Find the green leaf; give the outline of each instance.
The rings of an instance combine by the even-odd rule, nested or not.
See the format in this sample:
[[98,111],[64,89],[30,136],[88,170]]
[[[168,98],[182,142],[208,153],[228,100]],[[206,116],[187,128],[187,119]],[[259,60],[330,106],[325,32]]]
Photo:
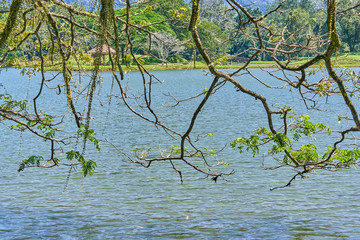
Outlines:
[[96,162],[92,160],[86,160],[79,152],[74,150],[71,150],[66,153],[67,157],[68,160],[72,160],[74,159],[78,161],[81,165],[84,177],[88,176],[87,175],[88,173],[91,177],[93,174],[94,169],[98,166],[97,165]]
[[81,123],[80,125],[80,129],[78,129],[78,134],[82,137],[87,137],[85,138],[92,142],[98,151],[102,150],[101,149],[100,143],[96,137],[95,138],[96,133],[93,129],[89,129],[89,127],[85,124]]
[[219,162],[227,167],[231,166],[230,165],[229,163],[225,162],[222,160],[223,161]]
[[82,168],[84,176],[85,177],[86,177],[88,173],[91,177],[92,176],[94,171],[97,166],[96,162],[92,160],[88,160],[86,161],[82,164]]
[[19,165],[19,167],[18,172],[22,171],[27,167],[33,166],[34,167],[38,167],[40,166],[40,162],[44,160],[42,156],[39,156],[33,155],[28,158],[29,159],[24,159]]

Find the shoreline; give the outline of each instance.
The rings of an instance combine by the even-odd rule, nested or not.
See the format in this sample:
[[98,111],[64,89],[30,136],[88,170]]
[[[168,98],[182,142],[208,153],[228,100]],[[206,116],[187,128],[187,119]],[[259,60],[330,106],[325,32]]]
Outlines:
[[[168,65],[156,64],[146,64],[142,66],[149,71],[160,71],[183,70],[201,70],[208,69],[208,67],[205,63],[198,61],[195,68],[193,62],[185,63],[169,63]],[[350,54],[346,55],[333,57],[334,67],[360,67],[360,54]],[[271,69],[278,68],[278,65],[273,61],[252,61],[246,68],[252,69],[256,69],[267,68]],[[70,66],[70,70],[73,71],[92,72],[94,70],[94,66],[87,63],[83,63],[80,68],[78,64],[73,64]],[[218,65],[217,68],[220,69],[238,69],[244,66],[244,63],[233,63],[226,65]],[[0,67],[1,68],[40,68],[39,64],[27,64],[23,66],[14,66]],[[120,65],[125,73],[135,71],[139,71],[136,65],[130,65],[129,67],[125,65]],[[309,58],[302,58],[295,62],[289,65],[289,66],[293,67],[298,66],[303,64],[309,60]],[[44,71],[59,71],[61,66],[57,65],[55,66],[46,66]],[[99,71],[102,72],[111,72],[111,66],[107,65],[101,65]],[[312,68],[321,68],[325,66],[322,60],[310,67]]]

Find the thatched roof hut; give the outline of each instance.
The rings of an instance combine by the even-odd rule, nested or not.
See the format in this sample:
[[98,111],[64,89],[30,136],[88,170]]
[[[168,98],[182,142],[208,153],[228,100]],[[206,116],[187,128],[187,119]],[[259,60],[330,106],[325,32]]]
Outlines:
[[90,50],[86,53],[93,55],[99,54],[104,55],[108,55],[109,53],[112,54],[116,54],[116,50],[112,48],[105,44],[104,43],[101,47],[101,48],[96,47],[96,48]]

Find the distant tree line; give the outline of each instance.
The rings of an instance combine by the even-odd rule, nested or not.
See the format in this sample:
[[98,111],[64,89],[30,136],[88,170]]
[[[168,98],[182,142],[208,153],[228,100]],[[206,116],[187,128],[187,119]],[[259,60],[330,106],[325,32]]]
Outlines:
[[[135,54],[143,56],[144,63],[186,62],[192,60],[202,60],[192,41],[188,28],[188,22],[191,12],[189,4],[183,0],[163,1],[159,0],[141,1],[132,8],[131,21],[135,24],[144,27],[132,34],[133,50]],[[234,11],[234,6],[224,0],[202,0],[199,21],[197,27],[204,46],[208,51],[212,59],[221,59],[229,57],[233,60],[239,61],[248,59],[259,47],[256,38],[256,29],[251,27],[249,19],[244,13],[238,14]],[[296,34],[296,40],[300,46],[312,41],[313,36],[327,34],[326,15],[327,1],[317,0],[287,0],[281,7],[279,13],[271,15],[265,19],[263,24],[275,28],[285,28]],[[340,53],[355,53],[360,52],[360,12],[358,8],[348,10],[356,4],[356,0],[343,0],[338,2],[337,29],[342,43]],[[80,53],[85,53],[96,46],[97,40],[93,35],[85,34],[78,28],[75,33],[83,40],[75,43],[74,49]],[[28,42],[6,56],[14,61],[18,58],[23,57],[27,60],[31,60],[39,54],[32,54],[37,51],[31,43]],[[127,39],[119,39],[122,56],[122,63],[132,61],[125,43]],[[88,29],[97,30],[97,24],[94,19],[76,16],[76,18],[82,18],[81,20]],[[250,5],[245,9],[254,16],[260,16],[265,14],[258,6]],[[121,5],[117,5],[114,13],[124,20],[126,19],[125,8]],[[298,53],[298,57],[310,57],[314,55],[314,51],[302,51]],[[255,60],[271,60],[271,56],[259,54]],[[277,0],[267,6],[268,10],[280,4],[282,0]],[[73,3],[73,7],[81,11],[90,8]],[[266,38],[265,35],[264,41],[275,42],[279,36]],[[5,14],[0,19],[0,28],[5,25]],[[45,29],[38,32],[40,38],[45,38]],[[7,4],[0,6],[0,11],[6,12]],[[60,8],[53,10],[60,15],[65,11]],[[118,24],[119,31],[124,30],[124,25]],[[155,35],[148,34],[146,30],[156,33]],[[65,38],[68,33],[64,32],[60,34]],[[110,45],[114,46],[114,40],[111,40]],[[68,27],[64,20],[63,27]],[[285,56],[281,57],[278,59],[285,59]],[[85,60],[86,56],[82,55]]]

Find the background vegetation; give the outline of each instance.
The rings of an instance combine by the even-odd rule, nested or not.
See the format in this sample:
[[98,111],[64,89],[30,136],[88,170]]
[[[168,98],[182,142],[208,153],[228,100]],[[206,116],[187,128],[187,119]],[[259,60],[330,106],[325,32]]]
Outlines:
[[[137,4],[132,9],[131,23],[141,26],[143,30],[137,30],[132,34],[133,53],[142,58],[145,64],[174,63],[180,63],[203,60],[192,43],[191,36],[187,29],[191,11],[189,2],[182,0],[166,1],[152,0]],[[226,1],[216,0],[204,0],[200,2],[201,7],[199,19],[198,30],[203,44],[213,59],[228,60],[222,64],[233,63],[239,64],[252,55],[256,50],[257,46],[255,29],[247,26],[249,19],[243,14],[241,19],[234,11],[228,11],[232,8]],[[269,16],[263,23],[271,28],[281,28],[285,27],[292,32],[296,32],[296,42],[303,45],[308,41],[310,36],[316,35],[320,36],[327,33],[326,12],[327,5],[326,1],[312,0],[289,0],[281,7],[281,12]],[[337,29],[342,45],[338,54],[343,55],[349,54],[355,57],[360,51],[360,23],[359,10],[355,8],[350,11],[342,12],[356,4],[355,0],[343,0],[338,3]],[[8,53],[6,62],[9,66],[21,63],[25,65],[30,65],[39,60],[39,50],[35,49],[31,41],[27,41],[15,50]],[[93,60],[87,52],[96,47],[97,40],[93,35],[83,34],[81,29],[77,29],[76,34],[81,37],[81,41],[75,41],[73,48],[79,55],[79,59],[92,64]],[[246,4],[246,10],[254,16],[259,16],[280,4],[283,1],[278,0],[271,2],[264,2],[258,6],[251,4]],[[126,57],[130,50],[125,48],[125,38],[119,40],[123,62],[128,61],[134,63],[130,56]],[[147,30],[158,35],[152,37],[155,46],[158,37],[169,44],[159,44],[149,52],[149,36]],[[87,28],[97,30],[97,21],[83,17],[77,16]],[[114,13],[124,20],[126,19],[125,8],[121,5],[117,5]],[[298,53],[298,57],[311,57],[317,54],[312,51],[302,51]],[[70,3],[73,8],[80,10],[91,9],[90,5],[78,5],[78,3]],[[271,55],[257,55],[254,60],[261,61],[271,61]],[[2,14],[0,20],[0,30],[5,26],[6,14]],[[46,39],[46,31],[41,29],[38,33],[41,39]],[[9,9],[9,5],[3,4],[0,8],[4,13]],[[61,14],[65,11],[55,8],[54,13]],[[239,34],[240,28],[247,28],[243,34]],[[275,36],[264,41],[277,41]],[[121,31],[124,26],[120,23],[117,30]],[[59,20],[65,29],[68,24]],[[109,44],[114,48],[114,40],[110,40]],[[64,32],[60,34],[65,38],[68,33]],[[356,59],[351,63],[357,62],[358,58],[353,57],[348,59]],[[286,56],[281,56],[279,60],[284,60]],[[18,44],[14,40],[13,45]]]

